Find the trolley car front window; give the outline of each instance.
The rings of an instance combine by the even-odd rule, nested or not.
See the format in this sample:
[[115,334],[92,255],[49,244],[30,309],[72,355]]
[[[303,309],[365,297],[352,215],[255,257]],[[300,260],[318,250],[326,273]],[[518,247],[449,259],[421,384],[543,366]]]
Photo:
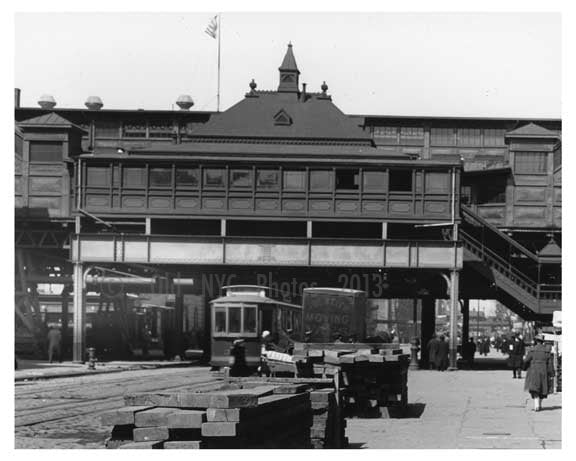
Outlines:
[[244,332],[249,333],[256,333],[256,307],[244,307]]
[[218,333],[225,333],[226,331],[226,312],[223,308],[223,310],[217,310],[215,313],[215,332]]
[[239,333],[243,330],[241,330],[242,308],[240,307],[230,307],[228,312],[229,316],[229,326],[228,333]]

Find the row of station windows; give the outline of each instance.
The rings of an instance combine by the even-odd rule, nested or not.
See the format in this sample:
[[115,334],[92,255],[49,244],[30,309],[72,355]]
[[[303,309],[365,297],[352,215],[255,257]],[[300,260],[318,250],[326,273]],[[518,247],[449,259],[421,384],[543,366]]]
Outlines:
[[[175,184],[177,188],[196,189],[202,187],[210,189],[225,189],[250,190],[254,189],[266,191],[283,190],[287,191],[302,192],[307,190],[316,191],[346,190],[355,191],[361,188],[365,191],[388,191],[409,192],[413,187],[413,171],[406,169],[391,169],[387,171],[380,171],[340,168],[330,169],[289,169],[255,168],[179,167],[149,167],[148,172],[148,184],[146,180],[147,170],[142,167],[122,167],[122,182],[124,187],[133,188],[170,188]],[[87,170],[87,187],[110,187],[110,167],[89,166]],[[113,178],[114,184],[118,185],[118,178]]]
[[[455,146],[484,147],[501,147],[505,146],[505,129],[498,129],[488,128],[484,129],[476,128],[430,128],[430,144],[434,146]],[[372,126],[373,136],[385,143],[390,144],[424,144],[425,127],[389,126]]]

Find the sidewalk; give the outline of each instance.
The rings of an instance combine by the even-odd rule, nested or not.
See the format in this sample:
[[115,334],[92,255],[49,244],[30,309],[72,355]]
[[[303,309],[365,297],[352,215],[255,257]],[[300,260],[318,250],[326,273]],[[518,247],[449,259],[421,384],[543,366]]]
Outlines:
[[449,449],[456,448],[542,449],[561,448],[562,393],[551,394],[543,403],[543,411],[532,412],[532,401],[528,393],[523,390],[525,379],[512,379],[512,371],[504,368],[504,356],[492,352],[488,357],[478,359],[478,369],[443,372],[423,370],[410,371],[408,379],[409,418],[394,418],[392,412],[389,419],[348,419],[347,435],[353,448],[365,448]]
[[69,361],[65,361],[61,363],[50,363],[44,360],[32,360],[18,359],[18,368],[15,372],[15,382],[31,380],[57,378],[83,376],[88,375],[135,370],[155,368],[184,367],[198,364],[198,360],[188,361],[121,361],[97,362],[95,370],[90,370],[87,363],[78,363]]

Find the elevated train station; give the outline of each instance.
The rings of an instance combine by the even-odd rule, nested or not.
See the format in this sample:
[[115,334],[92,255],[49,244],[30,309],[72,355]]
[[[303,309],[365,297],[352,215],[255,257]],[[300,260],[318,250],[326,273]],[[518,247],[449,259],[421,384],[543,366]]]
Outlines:
[[[290,44],[279,69],[279,84],[275,90],[260,90],[253,79],[243,100],[221,113],[192,111],[189,97],[179,98],[180,111],[106,110],[99,98],[90,97],[84,109],[58,107],[51,97],[41,99],[39,108],[21,107],[16,89],[15,165],[16,330],[38,341],[47,322],[40,304],[54,301],[73,360],[84,361],[86,347],[95,347],[97,318],[106,318],[102,332],[117,328],[125,351],[136,350],[145,324],[153,324],[160,337],[173,342],[173,351],[180,351],[193,330],[197,347],[206,347],[210,320],[207,314],[209,300],[219,297],[219,287],[232,284],[275,284],[287,301],[297,302],[305,287],[320,286],[362,289],[373,299],[412,299],[421,323],[420,340],[425,344],[435,330],[435,299],[449,299],[452,325],[462,313],[462,337],[467,338],[469,299],[496,299],[525,320],[547,323],[561,306],[561,120],[407,117],[344,114],[333,101],[326,82],[314,93],[303,82]],[[43,299],[38,290],[39,284],[62,284],[62,293]],[[451,336],[451,352],[455,362],[456,335]],[[87,298],[95,308],[87,312]]]

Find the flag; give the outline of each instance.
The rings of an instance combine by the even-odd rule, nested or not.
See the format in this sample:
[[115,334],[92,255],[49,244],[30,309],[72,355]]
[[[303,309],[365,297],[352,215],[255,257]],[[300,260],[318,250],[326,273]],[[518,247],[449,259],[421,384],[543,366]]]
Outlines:
[[205,31],[205,33],[215,39],[216,37],[217,32],[218,28],[217,16],[214,16],[207,27]]

